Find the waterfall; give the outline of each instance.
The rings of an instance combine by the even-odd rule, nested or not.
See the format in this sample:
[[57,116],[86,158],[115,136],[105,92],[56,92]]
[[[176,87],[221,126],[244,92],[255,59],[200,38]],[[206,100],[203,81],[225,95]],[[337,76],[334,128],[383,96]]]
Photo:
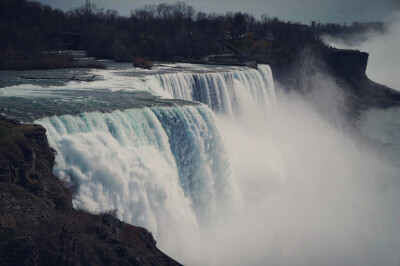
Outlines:
[[160,74],[156,76],[163,93],[158,93],[162,96],[165,96],[165,92],[169,94],[171,98],[193,101],[198,101],[208,105],[214,112],[230,115],[241,113],[245,109],[256,104],[263,107],[268,107],[275,98],[275,90],[271,70],[268,65],[260,65],[258,70],[249,68],[241,69],[232,69],[224,72],[206,73],[178,73]]
[[[69,184],[74,186],[73,207],[97,213],[116,209],[118,217],[126,222],[145,227],[153,233],[160,249],[184,264],[197,265],[398,265],[400,261],[399,207],[400,191],[398,183],[399,169],[390,164],[390,160],[373,149],[317,111],[313,98],[307,99],[284,93],[276,95],[271,70],[268,66],[260,65],[258,70],[232,67],[205,72],[191,67],[178,73],[160,73],[144,76],[120,76],[88,85],[72,83],[67,86],[94,86],[85,90],[95,101],[84,102],[86,112],[66,113],[43,118],[35,121],[46,128],[50,145],[57,151],[55,173]],[[136,97],[132,91],[147,91],[164,99]],[[325,78],[319,79],[318,88],[335,83]],[[26,91],[8,87],[4,92],[13,95]],[[333,99],[318,97],[318,103],[331,103]],[[104,105],[114,106],[108,109],[94,109]],[[42,88],[40,92],[48,92],[50,88]],[[77,105],[62,105],[64,109]]]
[[50,144],[57,152],[55,172],[61,178],[77,186],[77,192],[74,198],[74,207],[86,209],[93,212],[102,212],[117,208],[119,215],[124,221],[147,228],[157,235],[160,226],[165,227],[164,221],[170,223],[177,220],[181,223],[200,225],[212,220],[230,198],[231,185],[229,166],[214,117],[210,110],[204,105],[197,106],[173,107],[160,107],[115,111],[111,113],[83,113],[76,116],[66,115],[50,117],[35,121],[47,128]]
[[[187,241],[202,243],[202,235],[226,218],[238,199],[229,153],[226,150],[216,118],[214,114],[231,119],[249,109],[263,114],[276,96],[270,67],[261,65],[259,70],[244,68],[235,68],[220,72],[197,73],[193,72],[167,73],[137,78],[120,78],[113,82],[114,87],[107,93],[111,94],[122,89],[127,97],[130,91],[145,90],[162,97],[199,102],[193,105],[181,105],[173,107],[160,106],[117,110],[110,112],[91,111],[78,114],[49,116],[35,121],[46,128],[50,145],[57,151],[55,171],[56,175],[75,187],[73,203],[75,208],[87,210],[96,213],[104,212],[116,209],[119,217],[126,222],[146,228],[152,232],[162,247],[173,254],[181,253],[182,248],[189,249],[195,245],[186,245]],[[192,256],[198,251],[187,252]],[[133,88],[127,89],[130,83]],[[100,82],[101,89],[105,85]],[[117,106],[125,106],[119,102]]]

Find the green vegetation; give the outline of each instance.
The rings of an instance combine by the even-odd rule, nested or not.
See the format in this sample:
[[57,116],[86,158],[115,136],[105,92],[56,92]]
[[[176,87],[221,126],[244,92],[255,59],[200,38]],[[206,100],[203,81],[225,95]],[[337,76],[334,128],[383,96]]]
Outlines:
[[24,139],[25,139],[24,131],[31,130],[35,129],[36,125],[30,124],[14,124],[8,121],[1,119],[0,120],[0,143],[2,143],[15,144]]
[[10,127],[2,121],[0,121],[0,142],[3,143],[7,143],[12,144],[17,142],[17,140],[22,139],[23,135],[22,130],[21,130],[18,128],[14,127],[12,128]]
[[291,60],[291,58],[288,53],[286,53],[282,46],[277,42],[273,41],[261,40],[233,40],[229,42],[232,47],[249,56],[256,59],[260,62],[267,63],[271,65],[275,65],[286,64]]
[[242,53],[247,55],[251,54],[253,48],[254,42],[253,40],[232,40],[227,43],[229,44],[233,47],[238,50]]

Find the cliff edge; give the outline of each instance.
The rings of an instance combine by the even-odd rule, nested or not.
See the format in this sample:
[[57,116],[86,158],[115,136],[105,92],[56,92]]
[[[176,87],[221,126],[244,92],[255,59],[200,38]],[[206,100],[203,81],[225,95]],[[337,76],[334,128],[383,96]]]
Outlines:
[[329,47],[325,47],[324,49],[315,51],[311,48],[307,49],[295,59],[289,60],[285,63],[275,64],[271,64],[271,68],[274,74],[274,80],[285,86],[288,90],[301,91],[301,86],[303,79],[318,72],[330,74],[335,81],[344,91],[349,96],[347,100],[347,105],[353,113],[370,108],[386,108],[396,106],[400,106],[400,92],[372,81],[367,77],[366,72],[369,55],[368,53],[355,50],[346,50]]
[[325,61],[331,72],[335,74],[334,76],[339,84],[349,92],[353,97],[352,102],[355,108],[363,110],[373,107],[380,108],[385,108],[400,105],[400,93],[386,86],[374,82],[367,77],[366,72],[369,55],[368,53],[355,50],[347,50],[331,48],[325,57]]
[[95,215],[72,208],[72,192],[51,172],[55,162],[55,152],[48,145],[45,128],[37,125],[23,124],[0,117],[0,265],[98,265],[102,264],[111,265],[181,265],[159,250],[150,232],[143,228],[132,226],[119,221],[113,213]]

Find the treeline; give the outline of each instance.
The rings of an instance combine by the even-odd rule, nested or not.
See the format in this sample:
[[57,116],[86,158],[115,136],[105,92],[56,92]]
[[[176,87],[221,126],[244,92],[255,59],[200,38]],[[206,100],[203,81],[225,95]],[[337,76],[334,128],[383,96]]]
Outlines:
[[84,6],[65,12],[40,3],[23,0],[0,0],[0,63],[12,60],[35,60],[50,51],[56,51],[68,49],[79,49],[88,51],[90,55],[100,58],[114,59],[118,61],[129,61],[136,56],[143,56],[150,59],[163,60],[170,60],[176,58],[183,58],[200,59],[206,55],[213,54],[231,53],[235,51],[230,44],[234,40],[270,40],[280,45],[288,54],[293,56],[305,47],[310,45],[319,46],[323,44],[315,37],[315,32],[311,27],[297,23],[285,22],[265,16],[260,20],[255,19],[251,14],[229,12],[223,15],[212,13],[196,12],[193,7],[183,2],[171,4],[147,5],[141,8],[132,10],[130,16],[120,16],[117,11],[100,9],[93,5],[88,8]]
[[43,51],[59,49],[62,48],[62,40],[57,37],[63,27],[63,23],[65,15],[62,11],[53,9],[49,6],[44,6],[35,2],[30,2],[23,0],[0,0],[0,59],[2,63],[8,60],[34,60],[42,56]]

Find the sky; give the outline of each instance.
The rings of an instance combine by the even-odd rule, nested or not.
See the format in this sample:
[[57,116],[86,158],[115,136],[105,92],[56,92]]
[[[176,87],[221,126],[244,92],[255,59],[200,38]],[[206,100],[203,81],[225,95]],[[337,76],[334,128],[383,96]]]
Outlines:
[[[257,17],[255,18],[260,18],[262,14],[266,14],[270,17],[277,17],[283,20],[295,22],[309,23],[313,20],[323,23],[329,22],[344,23],[350,23],[354,21],[386,21],[392,12],[400,10],[400,0],[186,0],[185,2],[193,7],[198,11],[222,13],[229,11],[235,12],[239,11],[251,13]],[[144,6],[146,4],[173,3],[177,0],[91,0],[98,8],[111,9],[115,9],[122,15],[130,15],[130,10]],[[38,0],[40,2],[65,10],[83,5],[86,0]]]

